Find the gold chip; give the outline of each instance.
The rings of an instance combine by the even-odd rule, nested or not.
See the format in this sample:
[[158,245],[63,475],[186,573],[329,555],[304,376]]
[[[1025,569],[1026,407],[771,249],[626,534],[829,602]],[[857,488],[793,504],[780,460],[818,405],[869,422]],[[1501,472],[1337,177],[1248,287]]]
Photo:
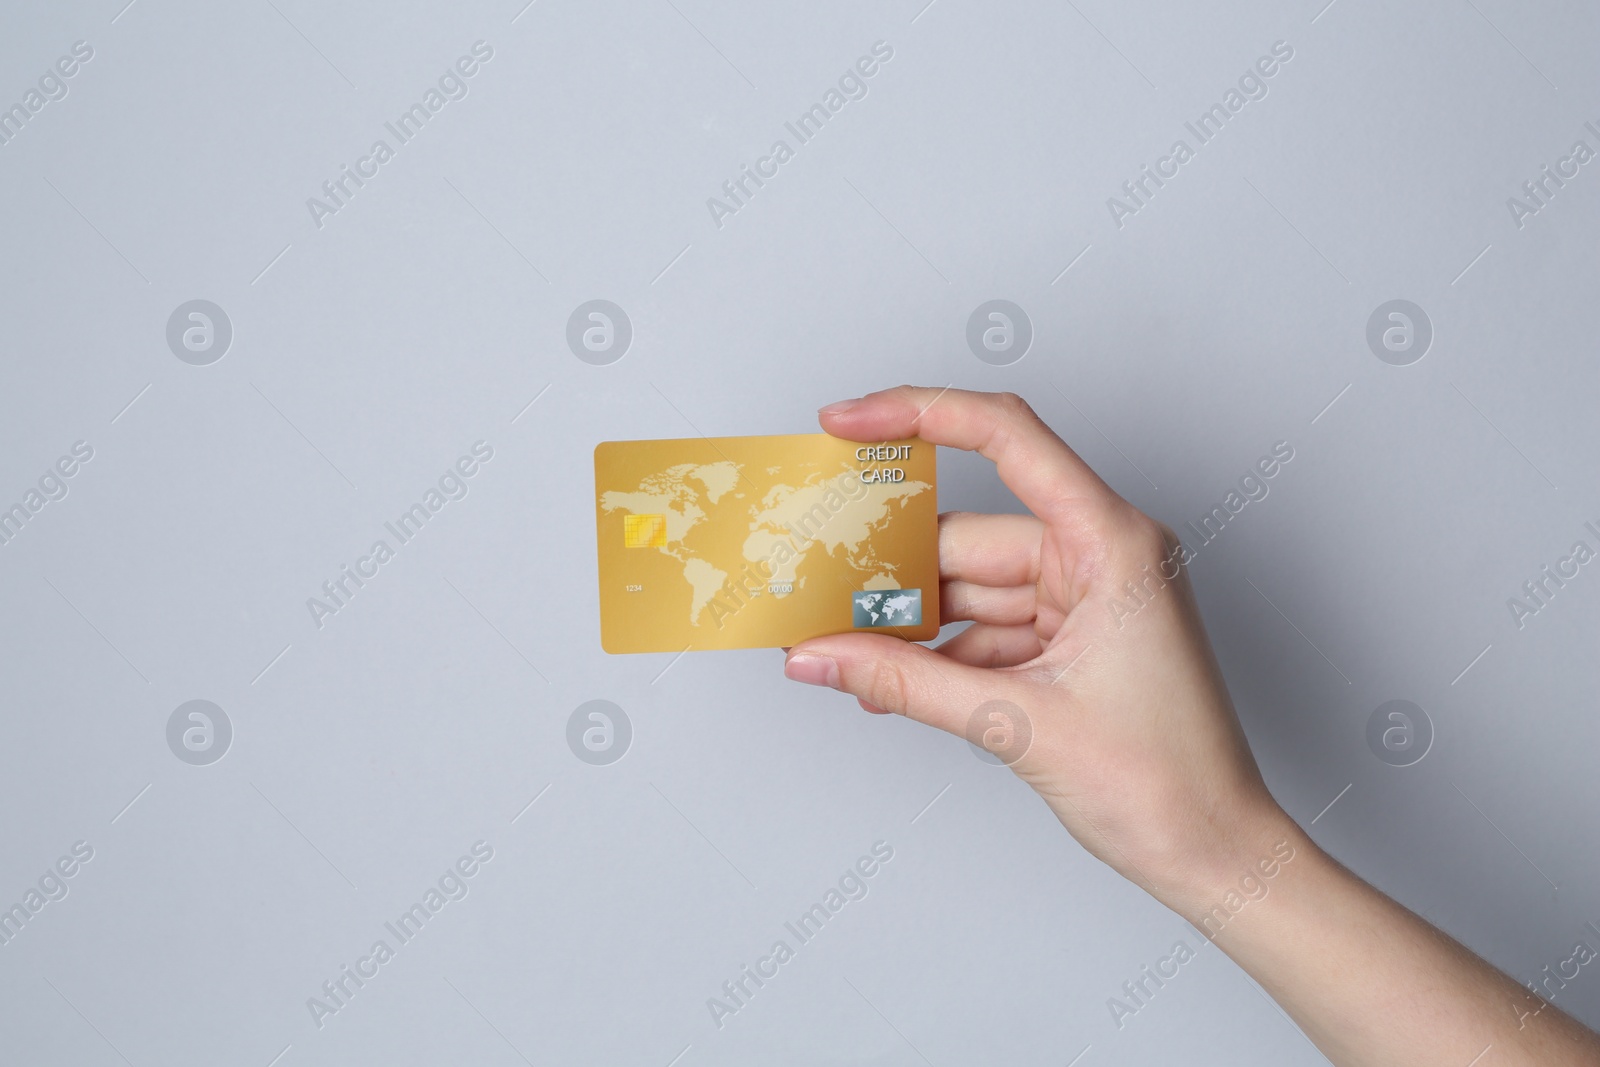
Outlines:
[[663,547],[667,544],[666,531],[666,516],[662,514],[625,514],[624,518],[624,547],[634,548],[643,547]]

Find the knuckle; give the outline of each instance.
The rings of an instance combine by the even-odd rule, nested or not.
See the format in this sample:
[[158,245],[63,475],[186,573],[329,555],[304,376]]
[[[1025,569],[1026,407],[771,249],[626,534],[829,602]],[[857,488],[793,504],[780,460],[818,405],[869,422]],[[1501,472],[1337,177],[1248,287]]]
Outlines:
[[1115,554],[1118,558],[1117,569],[1135,576],[1133,581],[1152,581],[1155,575],[1163,582],[1178,579],[1185,561],[1182,542],[1171,526],[1135,512],[1135,518],[1126,529]]
[[887,710],[903,714],[906,712],[910,685],[905,666],[894,657],[878,659],[873,665],[867,688],[866,700]]
[[1170,545],[1176,542],[1176,534],[1162,524],[1138,512],[1125,537],[1128,554],[1135,561],[1141,563],[1153,563],[1164,557]]
[[996,394],[996,403],[1003,415],[1012,420],[1036,419],[1037,417],[1033,409],[1024,398],[1015,392],[1007,391]]

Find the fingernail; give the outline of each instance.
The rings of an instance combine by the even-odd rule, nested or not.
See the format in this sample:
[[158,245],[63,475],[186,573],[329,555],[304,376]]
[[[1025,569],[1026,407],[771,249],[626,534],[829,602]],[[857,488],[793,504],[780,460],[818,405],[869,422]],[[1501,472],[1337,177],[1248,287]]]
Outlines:
[[859,398],[839,401],[829,404],[819,409],[819,415],[839,415],[847,412],[859,403]]
[[787,659],[784,670],[789,679],[807,684],[839,688],[840,678],[837,664],[831,658],[814,654],[800,654],[791,656]]

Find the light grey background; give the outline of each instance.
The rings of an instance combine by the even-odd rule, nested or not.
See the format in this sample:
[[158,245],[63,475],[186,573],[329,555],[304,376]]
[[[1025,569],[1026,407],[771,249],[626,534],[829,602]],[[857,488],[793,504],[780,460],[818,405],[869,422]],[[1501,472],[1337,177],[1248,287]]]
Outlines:
[[[590,449],[599,439],[809,431],[820,403],[904,381],[1021,392],[1120,492],[1175,527],[1200,518],[1280,439],[1296,456],[1191,568],[1252,745],[1284,806],[1354,869],[1524,980],[1566,958],[1600,911],[1597,660],[1600,566],[1586,567],[1519,629],[1506,602],[1600,523],[1595,406],[1600,161],[1588,165],[1519,229],[1506,201],[1600,125],[1600,13],[1580,2],[1032,3],[404,2],[8,4],[0,31],[0,105],[15,103],[80,39],[95,54],[1,151],[0,503],[9,508],[80,439],[95,455],[1,552],[0,904],[10,906],[80,839],[95,855],[0,953],[0,1024],[9,1063],[94,1065],[433,1063],[1315,1064],[1323,1059],[1244,975],[1210,946],[1119,1029],[1106,1002],[1193,930],[1084,855],[1026,788],[952,738],[783,680],[777,651],[608,658],[597,638]],[[321,630],[305,603],[481,439],[495,458]],[[705,1004],[880,839],[895,858],[721,1030]],[[495,850],[469,886],[319,1029],[306,1004],[479,839]],[[480,39],[493,60],[320,229],[305,204]],[[720,229],[705,203],[881,40],[893,60]],[[1279,40],[1295,53],[1252,101],[1121,229],[1106,205]],[[616,301],[635,329],[624,359],[592,367],[566,349],[567,316],[591,298]],[[1394,768],[1367,748],[1367,717],[1394,698],[1423,707],[1436,735],[1421,763]],[[966,347],[967,316],[990,298],[1025,308],[1035,339],[1014,366],[984,364]],[[1367,349],[1367,318],[1392,298],[1420,304],[1436,334],[1423,360],[1395,368]],[[193,298],[225,308],[235,336],[220,362],[191,367],[166,347],[168,315]],[[625,708],[634,732],[625,759],[593,767],[568,750],[567,717],[597,698]],[[168,716],[195,698],[216,702],[234,727],[226,757],[195,767],[167,748]],[[941,508],[1013,509],[984,462],[943,456]],[[1556,1003],[1600,1023],[1600,979],[1585,969]]]

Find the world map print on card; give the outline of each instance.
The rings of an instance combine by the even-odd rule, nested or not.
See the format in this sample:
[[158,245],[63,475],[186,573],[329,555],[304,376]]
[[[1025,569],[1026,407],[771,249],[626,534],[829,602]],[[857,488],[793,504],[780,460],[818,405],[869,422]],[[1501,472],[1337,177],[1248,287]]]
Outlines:
[[604,443],[596,448],[596,498],[603,645],[610,651],[659,651],[787,645],[810,636],[859,628],[881,630],[919,641],[937,632],[937,619],[924,618],[921,588],[937,589],[936,465],[933,446],[917,441],[865,445],[820,435]]

